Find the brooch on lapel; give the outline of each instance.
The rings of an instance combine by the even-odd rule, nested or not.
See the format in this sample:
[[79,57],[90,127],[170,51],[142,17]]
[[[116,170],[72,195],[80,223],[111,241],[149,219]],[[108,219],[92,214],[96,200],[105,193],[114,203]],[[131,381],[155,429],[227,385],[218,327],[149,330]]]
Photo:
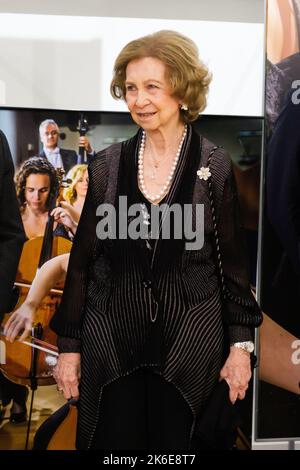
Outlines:
[[209,167],[201,167],[200,170],[197,171],[197,176],[198,174],[199,178],[204,180],[207,181],[207,180],[211,175],[211,173]]

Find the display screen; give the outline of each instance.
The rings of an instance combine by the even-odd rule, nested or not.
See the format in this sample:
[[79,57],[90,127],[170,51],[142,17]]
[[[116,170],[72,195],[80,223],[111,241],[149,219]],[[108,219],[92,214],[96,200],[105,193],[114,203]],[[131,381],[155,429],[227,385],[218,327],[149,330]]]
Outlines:
[[114,61],[123,46],[131,40],[164,29],[176,30],[186,35],[196,42],[201,59],[205,62],[213,75],[207,107],[204,114],[217,115],[263,117],[264,59],[264,25],[259,23],[249,23],[131,18],[55,16],[50,15],[0,14],[0,106],[7,107],[57,109],[92,111],[126,111],[125,103],[112,99],[109,91]]
[[299,94],[300,76],[300,0],[283,1],[279,0],[269,0],[267,7],[267,59],[265,133],[266,140],[263,172],[264,188],[264,201],[261,208],[262,221],[261,260],[261,271],[259,287],[260,304],[264,312],[264,320],[259,330],[259,363],[255,393],[255,412],[254,428],[257,448],[271,448],[270,440],[277,449],[292,449],[292,442],[278,443],[279,439],[300,440],[300,403],[299,399],[300,385],[300,322],[299,318],[300,300],[299,292],[300,274],[299,237],[299,216],[300,180],[299,172],[300,140],[299,136],[300,108]]

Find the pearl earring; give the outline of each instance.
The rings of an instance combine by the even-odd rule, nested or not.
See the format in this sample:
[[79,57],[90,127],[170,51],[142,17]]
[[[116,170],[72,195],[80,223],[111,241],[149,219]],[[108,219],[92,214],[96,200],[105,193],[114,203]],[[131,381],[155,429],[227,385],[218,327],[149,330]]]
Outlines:
[[187,105],[185,104],[181,104],[180,109],[184,111],[187,111],[188,109]]

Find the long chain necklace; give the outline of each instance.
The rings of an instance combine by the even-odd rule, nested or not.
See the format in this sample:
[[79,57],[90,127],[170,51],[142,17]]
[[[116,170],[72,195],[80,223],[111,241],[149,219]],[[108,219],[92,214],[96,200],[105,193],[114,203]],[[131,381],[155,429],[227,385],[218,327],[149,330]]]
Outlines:
[[[168,191],[172,181],[179,158],[184,140],[186,136],[187,132],[187,126],[185,125],[183,134],[179,144],[178,149],[172,164],[170,172],[166,179],[166,181],[161,190],[156,194],[150,194],[147,189],[145,185],[144,174],[144,155],[146,136],[145,131],[143,131],[139,152],[138,161],[138,172],[139,186],[143,194],[146,198],[152,202],[160,201]],[[153,172],[150,179],[154,179],[152,178]]]
[[151,169],[150,177],[153,181],[156,180],[157,176],[157,173],[158,169],[166,159],[167,155],[161,160],[159,162],[154,159],[153,155],[151,155],[151,160],[152,158],[154,168]]

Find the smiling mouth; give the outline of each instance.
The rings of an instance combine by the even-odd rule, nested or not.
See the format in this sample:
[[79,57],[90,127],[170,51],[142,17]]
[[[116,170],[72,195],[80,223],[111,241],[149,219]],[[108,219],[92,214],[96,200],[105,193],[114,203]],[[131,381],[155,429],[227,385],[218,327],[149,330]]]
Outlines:
[[151,112],[153,113],[138,113],[136,114],[140,117],[148,117],[152,116],[156,114],[156,112]]

